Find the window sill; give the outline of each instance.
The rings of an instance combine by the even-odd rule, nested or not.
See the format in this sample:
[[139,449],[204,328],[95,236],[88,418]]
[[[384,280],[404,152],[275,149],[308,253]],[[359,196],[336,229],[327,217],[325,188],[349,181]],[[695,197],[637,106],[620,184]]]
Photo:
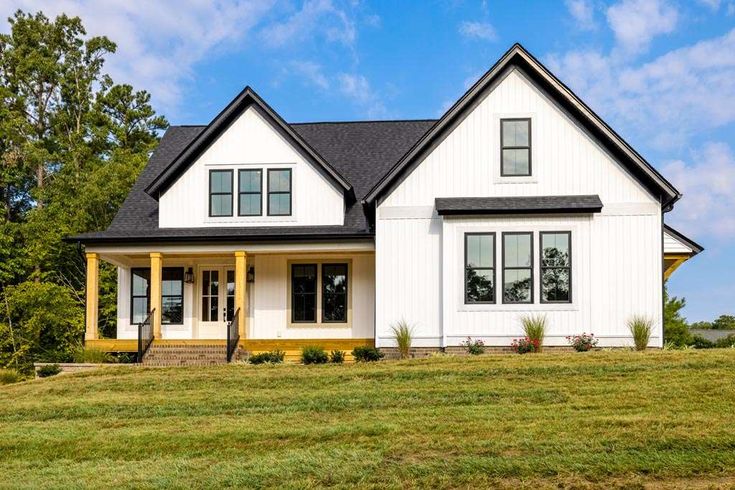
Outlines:
[[536,184],[539,182],[537,177],[533,176],[519,176],[515,177],[511,176],[497,176],[493,179],[495,184]]
[[579,305],[572,303],[535,303],[513,304],[499,304],[462,304],[457,309],[458,312],[484,312],[488,313],[501,312],[545,312],[568,311],[579,311]]
[[298,322],[300,323],[288,322],[288,328],[305,329],[321,328],[338,329],[351,328],[351,322],[344,322],[340,323],[336,322],[325,322],[304,323]]

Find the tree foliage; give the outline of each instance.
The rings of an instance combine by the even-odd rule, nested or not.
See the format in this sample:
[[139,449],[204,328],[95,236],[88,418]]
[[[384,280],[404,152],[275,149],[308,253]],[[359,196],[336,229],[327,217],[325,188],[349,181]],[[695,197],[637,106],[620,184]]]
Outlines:
[[681,315],[681,311],[686,304],[685,298],[670,297],[668,293],[666,285],[664,285],[664,341],[674,346],[683,347],[692,343],[693,339],[685,318]]
[[[83,329],[84,261],[76,245],[63,242],[65,236],[107,228],[159,139],[159,132],[167,126],[165,118],[156,114],[150,103],[150,95],[129,85],[117,84],[103,71],[106,57],[115,53],[116,45],[104,36],[88,37],[80,18],[61,15],[52,20],[40,13],[31,14],[18,11],[9,20],[9,33],[0,35],[0,298],[3,302],[3,312],[0,316],[0,364],[68,355],[72,337],[79,343]],[[109,330],[115,315],[115,269],[103,264],[100,278],[102,331]],[[35,310],[46,304],[48,314]]]

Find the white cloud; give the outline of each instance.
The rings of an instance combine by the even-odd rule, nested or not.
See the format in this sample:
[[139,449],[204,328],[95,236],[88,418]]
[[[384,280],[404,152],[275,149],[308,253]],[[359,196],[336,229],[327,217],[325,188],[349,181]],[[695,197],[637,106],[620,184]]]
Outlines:
[[288,63],[284,71],[290,72],[286,74],[296,74],[305,79],[309,83],[320,89],[325,90],[331,86],[328,78],[324,73],[322,66],[320,64],[310,61],[304,61],[296,60]]
[[[118,82],[132,83],[136,88],[150,91],[158,108],[169,112],[177,107],[182,98],[181,83],[192,77],[191,67],[216,49],[233,45],[247,37],[257,23],[261,21],[274,2],[270,0],[223,0],[213,3],[197,0],[160,1],[128,0],[117,2],[106,2],[91,0],[60,0],[53,2],[41,0],[18,0],[0,5],[0,16],[6,18],[18,9],[30,12],[42,10],[50,19],[62,13],[81,17],[89,35],[105,35],[118,44],[117,52],[107,58],[106,70]],[[7,23],[2,23],[1,29],[8,29]]]
[[460,34],[468,38],[474,38],[489,41],[493,41],[497,39],[497,34],[494,28],[490,23],[484,22],[477,22],[465,21],[460,24],[459,29]]
[[596,26],[594,18],[594,8],[590,0],[565,0],[566,6],[569,12],[575,20],[578,27],[584,30],[593,30]]
[[329,41],[339,42],[345,45],[351,45],[355,41],[357,33],[354,23],[349,15],[343,10],[337,8],[331,0],[308,0],[303,3],[302,9],[288,17],[285,21],[272,24],[264,28],[260,34],[261,39],[268,45],[272,47],[281,47],[293,42],[302,42],[308,39],[318,32],[324,34]]
[[680,160],[672,161],[663,166],[663,172],[685,196],[667,217],[667,221],[693,235],[706,234],[720,238],[735,238],[735,156],[731,147],[725,143],[707,143],[702,149],[692,152],[690,159],[693,163],[686,163]]
[[607,55],[596,51],[571,51],[561,56],[553,56],[548,59],[549,67],[564,80],[588,103],[601,114],[620,125],[640,141],[646,141],[659,149],[670,150],[685,147],[692,136],[735,122],[735,28],[723,36],[671,51],[647,63],[637,65],[624,56]]
[[366,77],[359,74],[340,73],[337,77],[338,86],[341,93],[351,99],[366,111],[368,117],[375,118],[385,117],[388,111],[380,96],[374,91]]
[[637,53],[646,50],[652,39],[658,35],[670,33],[675,29],[678,19],[678,13],[675,7],[660,0],[623,0],[607,9],[607,20],[615,36],[617,43],[628,53]]

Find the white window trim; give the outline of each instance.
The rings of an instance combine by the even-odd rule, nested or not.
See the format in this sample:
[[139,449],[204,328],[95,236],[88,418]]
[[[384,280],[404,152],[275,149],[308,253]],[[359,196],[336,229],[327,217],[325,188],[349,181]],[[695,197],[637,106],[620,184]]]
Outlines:
[[[510,112],[508,113],[494,113],[491,126],[492,136],[489,141],[492,146],[491,155],[491,160],[493,180],[493,184],[521,184],[538,183],[538,172],[539,168],[538,153],[536,149],[538,142],[537,114],[534,112]],[[527,118],[531,119],[531,144],[530,153],[532,174],[529,176],[501,176],[501,147],[502,143],[500,139],[501,125],[501,119],[518,119],[520,118]]]

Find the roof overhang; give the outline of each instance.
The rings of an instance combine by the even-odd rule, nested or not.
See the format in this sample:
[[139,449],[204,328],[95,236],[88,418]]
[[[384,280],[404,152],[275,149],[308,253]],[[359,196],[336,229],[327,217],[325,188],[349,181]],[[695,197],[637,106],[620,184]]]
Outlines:
[[440,216],[469,215],[552,214],[574,214],[599,213],[602,209],[603,205],[598,195],[576,195],[572,196],[531,196],[509,197],[481,197],[459,198],[436,198],[435,203],[437,212]]
[[281,135],[325,176],[336,185],[344,190],[345,194],[354,198],[354,192],[351,184],[297,133],[252,89],[248,86],[216,116],[208,126],[178,155],[166,169],[162,172],[146,187],[145,192],[157,200],[163,192],[170,187],[209,146],[224,131],[246,110],[252,107],[278,130]]
[[[704,247],[668,225],[664,224],[664,232],[677,241],[685,248],[690,250],[687,252],[676,251],[670,253],[677,254],[682,254],[680,253],[688,254],[690,258],[700,253],[704,250]],[[664,254],[668,253],[665,249]]]
[[677,189],[658,172],[577,96],[524,48],[516,43],[456,102],[368,193],[362,202],[370,204],[389,192],[413,169],[416,163],[421,161],[445,135],[455,127],[495,81],[499,80],[511,68],[518,67],[588,130],[592,136],[599,140],[610,153],[621,161],[632,174],[655,196],[659,199],[664,210],[668,210],[681,196]]

